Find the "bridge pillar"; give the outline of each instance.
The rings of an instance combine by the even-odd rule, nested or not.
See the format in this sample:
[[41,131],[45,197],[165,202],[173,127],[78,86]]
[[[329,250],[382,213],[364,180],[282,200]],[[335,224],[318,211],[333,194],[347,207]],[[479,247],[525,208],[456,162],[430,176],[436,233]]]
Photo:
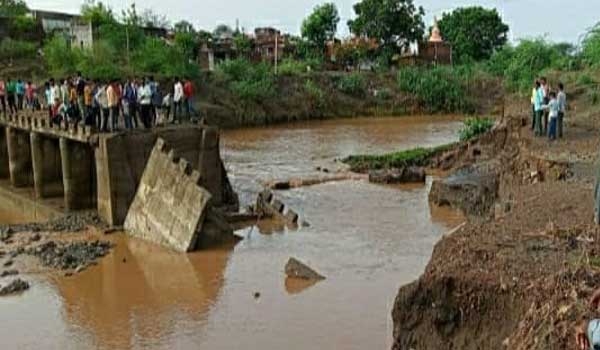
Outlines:
[[5,131],[7,143],[7,151],[9,163],[9,172],[11,183],[14,187],[24,187],[32,185],[33,181],[33,175],[31,157],[30,142],[28,132],[19,131],[11,127],[6,127]]
[[220,204],[223,202],[223,179],[222,166],[219,147],[219,132],[217,128],[210,128],[206,127],[203,131],[202,135],[201,148],[198,165],[198,169],[201,175],[201,185],[207,189],[211,193],[213,201]]
[[62,173],[62,163],[58,140],[46,137],[36,132],[31,132],[30,137],[33,174],[35,192],[36,198],[45,198],[58,196],[63,194]]
[[95,168],[93,162],[93,153],[89,145],[69,140],[61,137],[59,141],[62,164],[62,170],[64,190],[65,207],[67,211],[71,211],[90,208],[94,205],[95,189]]
[[8,154],[7,147],[7,141],[5,127],[0,126],[0,179],[5,179],[10,177],[9,166]]

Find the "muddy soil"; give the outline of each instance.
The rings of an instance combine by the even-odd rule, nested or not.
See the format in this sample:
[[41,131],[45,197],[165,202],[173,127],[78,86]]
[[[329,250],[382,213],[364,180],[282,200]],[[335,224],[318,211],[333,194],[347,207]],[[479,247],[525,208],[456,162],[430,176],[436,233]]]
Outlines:
[[8,295],[24,291],[29,289],[29,283],[13,277],[20,275],[21,268],[31,269],[40,269],[47,272],[58,271],[68,276],[82,272],[90,266],[97,264],[98,260],[107,255],[112,248],[112,244],[98,239],[97,232],[103,232],[106,227],[95,213],[81,213],[79,214],[67,215],[61,218],[44,223],[31,223],[12,225],[1,225],[0,230],[0,278],[5,282],[11,278],[10,283],[2,287],[0,296]]
[[[565,139],[555,142],[542,138],[533,138],[527,126],[521,127],[521,117],[506,118],[506,139],[485,150],[476,143],[451,156],[452,160],[463,159],[477,146],[479,155],[472,160],[472,166],[491,165],[499,181],[495,200],[482,200],[481,194],[456,192],[449,204],[466,207],[475,205],[475,209],[486,209],[485,220],[472,220],[444,237],[436,246],[431,260],[420,279],[400,289],[392,313],[394,324],[394,349],[574,349],[574,328],[581,319],[600,316],[587,309],[587,298],[600,284],[600,230],[593,223],[593,188],[595,173],[594,161],[600,145],[600,136],[597,131],[575,117],[567,123]],[[451,162],[450,167],[460,168],[465,162]],[[499,141],[497,134],[489,139]]]

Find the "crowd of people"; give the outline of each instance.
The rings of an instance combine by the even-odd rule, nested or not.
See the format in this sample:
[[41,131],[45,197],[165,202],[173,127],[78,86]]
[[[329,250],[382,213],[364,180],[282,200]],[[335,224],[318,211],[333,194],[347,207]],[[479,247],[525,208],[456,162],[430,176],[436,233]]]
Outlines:
[[531,96],[532,112],[532,117],[531,128],[536,136],[546,136],[551,140],[555,140],[563,137],[564,121],[567,108],[567,99],[563,83],[559,83],[557,91],[552,90],[546,78],[542,77],[535,81]]
[[39,89],[33,83],[10,79],[0,79],[0,106],[4,115],[15,115],[23,109],[38,110],[46,109],[51,123],[59,124],[63,121],[70,123],[81,123],[95,127],[102,132],[114,132],[121,128],[130,129],[142,127],[149,128],[170,123],[181,123],[184,118],[193,122],[198,116],[194,106],[195,89],[192,80],[175,78],[170,86],[163,88],[152,76],[142,79],[129,79],[125,81],[114,80],[104,81],[84,78],[79,72],[75,77],[58,80],[50,79]]

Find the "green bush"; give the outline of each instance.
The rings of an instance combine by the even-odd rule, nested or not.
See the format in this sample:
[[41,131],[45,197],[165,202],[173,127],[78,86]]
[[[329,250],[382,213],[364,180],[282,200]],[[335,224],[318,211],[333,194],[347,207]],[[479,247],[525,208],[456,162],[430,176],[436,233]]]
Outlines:
[[576,58],[570,55],[570,50],[563,44],[553,44],[548,42],[543,39],[535,39],[533,40],[523,40],[515,47],[507,46],[495,53],[488,62],[486,66],[488,71],[498,76],[504,77],[506,87],[512,91],[525,93],[529,91],[535,79],[541,75],[545,70],[552,69],[572,69],[577,67]]
[[73,73],[77,70],[77,66],[82,59],[82,55],[80,49],[71,49],[63,36],[56,35],[44,44],[43,52],[45,60],[49,68],[51,74],[57,78],[66,76]]
[[459,131],[460,141],[468,141],[474,138],[491,130],[494,124],[493,120],[489,118],[481,118],[478,117],[474,118],[469,118],[464,121],[464,127]]
[[340,78],[337,83],[337,89],[342,92],[346,94],[358,97],[364,96],[367,90],[365,81],[364,76],[358,73],[350,73],[352,74],[345,75]]
[[306,80],[303,87],[305,92],[315,107],[322,107],[325,102],[325,94],[321,88],[316,83],[311,80]]
[[466,78],[469,73],[448,67],[424,68],[408,67],[399,71],[397,79],[400,90],[414,95],[418,98],[425,109],[429,112],[435,113],[442,112],[463,112],[470,113],[473,109],[473,105],[468,96],[466,89]]
[[244,59],[237,59],[224,62],[218,68],[216,73],[228,86],[237,97],[245,101],[252,100],[257,101],[274,95],[275,91],[274,77],[271,66],[265,63],[260,63],[256,64]]
[[586,64],[590,66],[597,67],[600,63],[600,23],[594,26],[586,35],[581,45],[581,56],[583,60]]
[[290,59],[285,59],[278,65],[278,74],[286,76],[297,76],[307,72],[307,62]]
[[37,46],[33,43],[25,41],[15,40],[8,38],[4,38],[0,43],[0,59],[26,59],[35,58],[37,53]]
[[588,74],[587,73],[583,73],[578,77],[577,82],[577,84],[580,85],[586,86],[595,84],[595,82],[592,77]]

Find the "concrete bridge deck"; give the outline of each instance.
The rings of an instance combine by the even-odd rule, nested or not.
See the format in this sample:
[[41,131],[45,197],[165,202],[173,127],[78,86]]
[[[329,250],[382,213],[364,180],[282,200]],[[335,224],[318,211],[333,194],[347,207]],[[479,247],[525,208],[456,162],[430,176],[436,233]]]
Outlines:
[[[200,172],[200,184],[212,194],[215,205],[233,206],[238,204],[228,179],[220,155],[218,129],[203,125],[193,125],[162,127],[148,130],[135,130],[107,134],[98,132],[93,127],[70,124],[52,125],[44,112],[24,112],[17,116],[0,117],[0,186],[8,182],[13,189],[33,189],[34,198],[41,202],[54,202],[48,199],[62,198],[61,210],[68,212],[95,209],[106,222],[113,225],[122,224],[132,201],[154,144],[159,137],[165,139],[179,156],[189,160],[192,167]],[[16,191],[22,193],[28,193],[32,191]]]

